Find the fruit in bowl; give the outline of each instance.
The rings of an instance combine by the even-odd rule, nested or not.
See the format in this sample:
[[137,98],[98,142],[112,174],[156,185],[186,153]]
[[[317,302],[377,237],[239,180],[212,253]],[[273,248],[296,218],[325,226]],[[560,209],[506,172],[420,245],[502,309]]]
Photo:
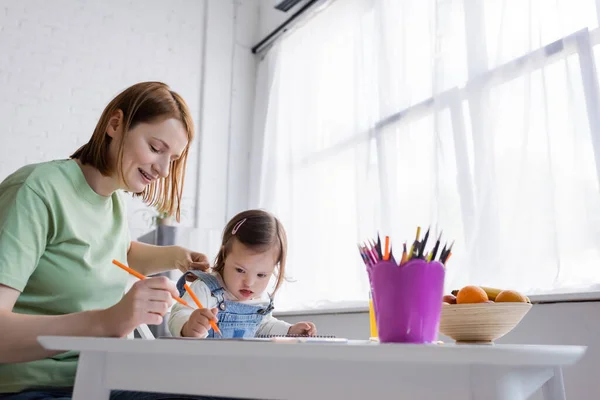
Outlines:
[[456,304],[457,302],[457,300],[455,296],[451,294],[449,295],[444,295],[443,298],[443,302],[447,304]]
[[456,304],[465,304],[484,303],[488,301],[489,297],[485,290],[478,286],[473,286],[469,285],[471,286],[466,286],[459,290],[456,296]]
[[497,302],[519,302],[530,303],[530,301],[528,297],[516,291],[512,290],[502,290],[496,297],[494,301]]
[[[463,299],[468,298],[477,300],[478,297],[473,294],[478,292],[480,296],[482,291],[486,293],[487,297],[485,301],[481,298],[477,301],[466,301],[469,303],[473,303],[484,302],[489,300],[496,302],[524,302],[531,303],[530,299],[517,291],[511,290],[506,290],[481,286],[466,286],[461,289],[451,291],[451,295],[458,297],[458,293],[461,291],[465,292],[466,296],[462,296]],[[499,295],[501,299],[497,299]]]
[[486,343],[490,344],[514,329],[532,307],[528,298],[517,291],[491,288],[470,285],[451,292],[456,299],[456,304],[449,303],[444,295],[439,331],[443,334],[453,339],[458,343]]

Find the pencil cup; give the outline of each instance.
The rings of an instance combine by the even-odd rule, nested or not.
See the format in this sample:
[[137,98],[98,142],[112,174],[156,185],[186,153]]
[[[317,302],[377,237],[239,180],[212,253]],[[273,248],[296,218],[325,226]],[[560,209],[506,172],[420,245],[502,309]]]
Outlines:
[[381,261],[372,267],[370,274],[378,331],[379,341],[385,343],[431,343],[437,340],[442,303],[445,272],[444,266],[436,261],[430,262],[420,259],[414,259],[401,266],[389,261]]

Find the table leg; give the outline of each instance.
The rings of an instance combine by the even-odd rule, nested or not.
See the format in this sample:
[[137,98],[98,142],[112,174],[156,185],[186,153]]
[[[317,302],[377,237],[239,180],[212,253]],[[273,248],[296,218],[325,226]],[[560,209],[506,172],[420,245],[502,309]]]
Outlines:
[[104,386],[105,357],[105,353],[97,352],[84,352],[80,354],[76,376],[73,396],[73,400],[108,400],[110,396],[110,389]]
[[[530,396],[546,385],[548,381],[553,379],[555,373],[553,368],[521,367],[487,367],[480,366],[471,368],[471,400],[522,400],[529,399]],[[545,400],[565,400],[564,397],[546,397]]]
[[542,389],[543,395],[545,400],[566,400],[563,377],[561,368],[557,367],[558,368],[554,368],[554,375],[543,385]]

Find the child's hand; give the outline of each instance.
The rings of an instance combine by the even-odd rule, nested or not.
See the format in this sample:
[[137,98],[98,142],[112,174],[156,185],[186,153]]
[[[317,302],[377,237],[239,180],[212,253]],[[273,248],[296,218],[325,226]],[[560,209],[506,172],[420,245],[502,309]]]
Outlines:
[[288,331],[288,335],[297,335],[316,336],[317,330],[315,324],[311,322],[300,322],[291,326]]
[[181,335],[184,337],[194,337],[203,338],[208,336],[208,332],[211,328],[209,320],[218,321],[216,317],[218,312],[217,308],[209,309],[203,308],[194,310],[187,322],[182,326]]

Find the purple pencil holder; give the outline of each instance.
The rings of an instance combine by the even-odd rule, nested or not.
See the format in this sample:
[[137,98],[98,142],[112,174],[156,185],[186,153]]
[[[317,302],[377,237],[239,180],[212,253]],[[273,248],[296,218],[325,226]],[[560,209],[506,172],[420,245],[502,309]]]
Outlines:
[[369,274],[380,342],[395,343],[431,343],[437,340],[442,303],[445,274],[444,266],[437,261],[427,262],[421,259],[415,259],[409,261],[401,266],[389,261],[381,261],[371,267]]

